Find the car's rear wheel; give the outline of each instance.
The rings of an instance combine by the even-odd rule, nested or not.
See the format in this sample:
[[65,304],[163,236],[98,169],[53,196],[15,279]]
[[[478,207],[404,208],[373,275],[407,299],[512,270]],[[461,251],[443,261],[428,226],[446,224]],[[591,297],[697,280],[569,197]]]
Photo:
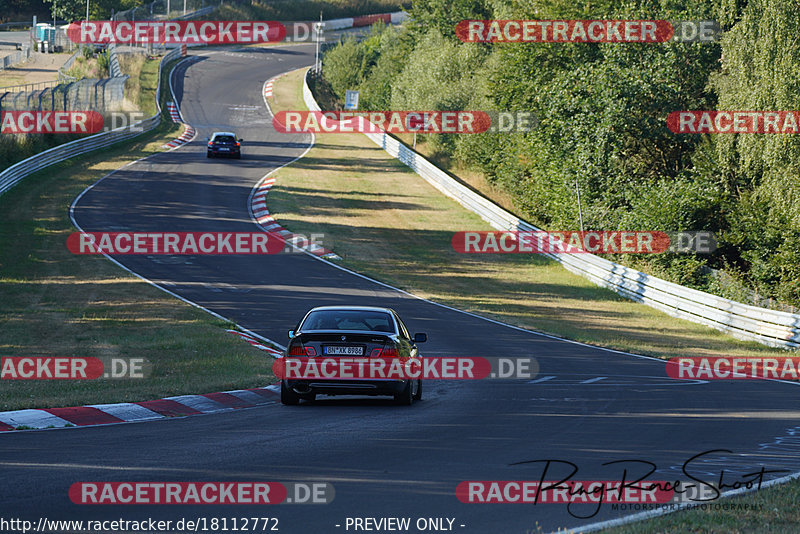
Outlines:
[[394,395],[394,399],[396,404],[400,405],[407,406],[412,404],[414,399],[412,381],[408,381],[406,385],[403,390],[399,393]]
[[211,153],[207,153],[207,158],[212,158],[212,154]]
[[236,159],[241,159],[241,154],[239,153],[235,155]]
[[293,391],[287,387],[285,382],[281,381],[281,403],[284,405],[296,405],[299,403],[300,397]]
[[413,396],[414,401],[415,400],[421,400],[422,398],[422,382],[420,378],[417,382],[417,388],[416,392]]

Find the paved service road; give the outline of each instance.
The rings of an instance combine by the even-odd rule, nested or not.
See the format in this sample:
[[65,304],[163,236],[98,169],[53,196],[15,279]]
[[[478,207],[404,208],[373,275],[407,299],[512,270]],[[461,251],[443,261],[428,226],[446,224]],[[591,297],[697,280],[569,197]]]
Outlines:
[[[592,518],[593,505],[568,509],[562,504],[461,504],[453,495],[457,484],[466,480],[539,480],[544,465],[530,460],[552,459],[573,462],[580,469],[574,480],[619,480],[623,467],[602,463],[624,459],[650,460],[659,467],[650,480],[674,480],[689,457],[711,449],[729,449],[692,464],[691,472],[705,480],[718,480],[721,469],[728,484],[761,467],[800,471],[795,439],[800,405],[797,386],[774,382],[711,383],[667,380],[663,362],[566,342],[515,329],[412,298],[300,253],[258,257],[180,257],[177,261],[132,256],[119,258],[128,268],[264,336],[285,343],[285,334],[311,305],[360,304],[394,307],[413,330],[427,332],[431,341],[421,347],[426,355],[536,357],[541,374],[532,381],[425,382],[424,400],[410,407],[394,407],[388,400],[334,399],[292,407],[273,405],[227,413],[145,423],[0,435],[0,464],[4,478],[0,494],[0,516],[53,519],[278,516],[281,533],[346,533],[347,517],[454,517],[453,531],[466,533],[548,531],[632,514],[605,506]],[[86,230],[254,231],[246,206],[251,189],[264,174],[304,152],[307,138],[274,133],[260,94],[262,83],[276,74],[314,62],[312,45],[232,52],[206,52],[177,75],[183,116],[198,129],[198,140],[176,151],[159,154],[109,176],[84,195],[76,207],[76,220]],[[221,480],[326,481],[336,488],[335,500],[329,505],[279,505],[270,507],[134,506],[75,506],[66,495],[72,482],[91,481],[192,481]],[[232,129],[245,139],[242,161],[205,160],[204,139],[213,129]],[[547,478],[567,474],[553,467]],[[306,161],[306,168],[313,173],[316,162]]]

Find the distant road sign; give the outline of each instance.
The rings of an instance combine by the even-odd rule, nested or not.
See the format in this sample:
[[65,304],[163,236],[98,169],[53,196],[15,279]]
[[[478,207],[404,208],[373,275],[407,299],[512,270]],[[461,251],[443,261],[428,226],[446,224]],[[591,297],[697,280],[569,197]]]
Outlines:
[[345,97],[345,110],[355,110],[358,108],[359,96],[359,91],[347,90]]

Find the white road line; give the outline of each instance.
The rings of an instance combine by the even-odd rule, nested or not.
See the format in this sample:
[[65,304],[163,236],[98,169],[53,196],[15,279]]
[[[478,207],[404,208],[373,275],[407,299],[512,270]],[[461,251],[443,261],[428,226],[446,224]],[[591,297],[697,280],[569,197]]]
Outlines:
[[600,377],[598,377],[590,379],[580,382],[580,384],[589,384],[594,383],[605,379],[608,377],[602,376]]
[[556,378],[556,376],[546,376],[541,378],[529,381],[528,383],[532,383],[531,384],[543,382]]

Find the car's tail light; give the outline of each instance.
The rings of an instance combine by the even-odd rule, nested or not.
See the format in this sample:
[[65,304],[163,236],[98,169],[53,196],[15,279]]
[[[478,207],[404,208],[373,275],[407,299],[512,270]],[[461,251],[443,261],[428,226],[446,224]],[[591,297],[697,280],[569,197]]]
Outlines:
[[240,143],[238,142],[236,142],[236,146],[239,147],[240,145]]
[[214,143],[213,142],[209,142],[208,145],[208,147],[213,147]]
[[300,345],[297,345],[290,347],[287,356],[316,356],[316,350],[312,347],[307,347]]
[[371,350],[370,357],[398,358],[398,351],[394,348],[387,348],[381,349],[377,348]]

